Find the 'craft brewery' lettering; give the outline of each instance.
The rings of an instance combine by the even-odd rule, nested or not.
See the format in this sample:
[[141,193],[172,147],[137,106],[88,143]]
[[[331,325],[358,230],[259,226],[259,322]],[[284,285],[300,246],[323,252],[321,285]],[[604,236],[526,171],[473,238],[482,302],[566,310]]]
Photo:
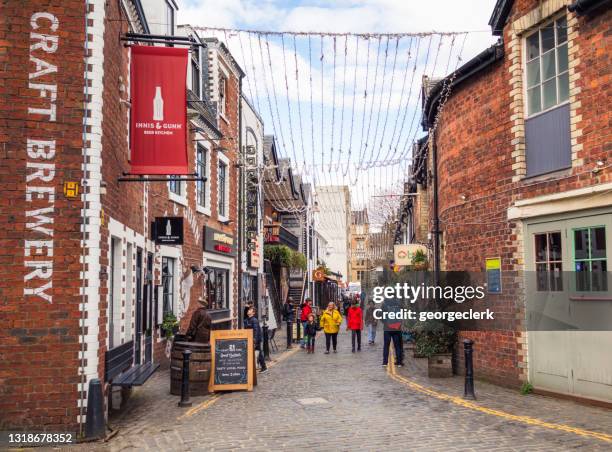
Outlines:
[[[24,297],[38,297],[52,304],[53,248],[55,185],[55,160],[56,144],[54,139],[28,138],[26,146],[27,157],[26,166],[26,202],[37,204],[26,209],[26,238],[24,242],[24,265],[26,269],[24,280]],[[56,80],[57,66],[45,60],[47,55],[57,52],[59,40],[58,35],[59,22],[56,16],[45,12],[39,12],[31,15],[29,89],[38,91],[41,101],[35,100],[33,105],[28,106],[28,114],[50,122],[56,122],[56,109],[57,87]],[[42,127],[38,130],[46,130]]]

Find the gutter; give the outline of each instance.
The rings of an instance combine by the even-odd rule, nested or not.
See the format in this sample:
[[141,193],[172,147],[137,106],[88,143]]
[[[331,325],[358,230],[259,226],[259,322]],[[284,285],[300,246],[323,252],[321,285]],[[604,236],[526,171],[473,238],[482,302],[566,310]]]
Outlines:
[[239,77],[238,113],[238,155],[239,159],[238,170],[238,229],[237,233],[238,237],[238,260],[237,264],[238,276],[238,311],[237,316],[239,324],[237,328],[240,328],[243,321],[243,302],[242,298],[243,274],[243,268],[242,268],[244,244],[243,243],[244,203],[243,197],[244,185],[244,175],[243,166],[244,162],[242,144],[242,92],[242,83],[244,75],[242,72]]
[[500,39],[497,43],[486,49],[475,57],[437,83],[433,88],[426,100],[423,110],[422,128],[426,131],[433,126],[433,122],[443,91],[443,87],[454,75],[454,80],[447,89],[454,88],[462,82],[496,62],[503,59],[504,53],[503,41]]
[[611,3],[610,0],[576,0],[567,7],[568,11],[575,13],[580,16],[589,14],[598,8],[605,5]]

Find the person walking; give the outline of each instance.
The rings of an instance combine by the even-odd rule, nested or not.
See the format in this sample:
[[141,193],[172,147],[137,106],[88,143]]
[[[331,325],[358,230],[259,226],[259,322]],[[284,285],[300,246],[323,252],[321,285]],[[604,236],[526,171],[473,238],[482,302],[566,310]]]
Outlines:
[[[390,343],[393,342],[395,353],[397,367],[403,367],[402,330],[402,320],[395,320],[401,312],[402,307],[401,302],[397,299],[387,299],[383,304],[383,313],[394,313],[394,315],[389,315],[385,316],[383,321],[384,329],[383,363],[384,368],[388,365],[388,361],[390,349]],[[388,318],[392,316],[392,320]]]
[[311,298],[307,297],[304,302],[301,309],[300,321],[302,326],[303,335],[304,335],[302,339],[300,344],[301,348],[305,348],[306,340],[306,334],[305,330],[307,322],[309,317],[312,312],[311,302],[312,302]]
[[353,305],[348,309],[347,320],[347,328],[351,330],[351,334],[352,352],[355,353],[355,343],[357,340],[357,351],[361,351],[361,331],[363,327],[363,313],[361,308],[359,304],[359,300],[360,299],[356,298]]
[[370,301],[366,310],[365,317],[365,323],[367,330],[368,340],[368,344],[371,345],[375,344],[376,332],[377,324],[377,320],[374,316],[375,304],[373,301]]
[[317,331],[317,325],[315,321],[315,317],[313,313],[310,313],[304,327],[304,336],[306,344],[307,353],[314,353],[316,333]]
[[325,354],[329,354],[330,350],[330,343],[332,343],[334,353],[337,353],[337,338],[339,329],[342,322],[342,317],[340,313],[333,302],[329,302],[327,308],[322,314],[320,320],[320,326],[324,331],[326,339],[326,350]]
[[283,307],[283,318],[286,322],[287,330],[287,349],[292,349],[292,340],[293,332],[292,325],[294,321],[294,309],[292,301],[293,301],[291,297],[288,297]]
[[261,347],[262,343],[262,331],[260,326],[259,321],[255,315],[255,309],[252,307],[247,310],[247,317],[245,320],[245,329],[253,329],[253,340],[256,356],[257,354],[257,362],[260,367],[260,373],[263,373],[267,371],[267,367],[265,362],[265,358]]

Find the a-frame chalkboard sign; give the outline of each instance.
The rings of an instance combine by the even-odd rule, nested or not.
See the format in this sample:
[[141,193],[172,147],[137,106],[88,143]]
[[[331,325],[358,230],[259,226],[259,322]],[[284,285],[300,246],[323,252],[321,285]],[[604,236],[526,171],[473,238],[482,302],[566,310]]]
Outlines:
[[249,329],[241,329],[237,330],[211,330],[211,374],[209,388],[210,392],[229,390],[253,390],[255,367],[253,341],[253,331]]

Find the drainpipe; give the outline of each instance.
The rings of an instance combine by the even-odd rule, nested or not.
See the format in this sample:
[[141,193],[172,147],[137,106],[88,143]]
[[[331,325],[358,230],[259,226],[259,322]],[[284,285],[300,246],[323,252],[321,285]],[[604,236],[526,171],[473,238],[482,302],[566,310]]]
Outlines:
[[433,209],[433,228],[434,252],[434,284],[438,287],[440,280],[440,240],[439,217],[438,194],[438,168],[436,134],[435,129],[431,133],[432,167]]
[[242,88],[243,74],[239,76],[238,110],[238,158],[239,156],[238,170],[238,229],[237,233],[238,237],[238,261],[237,265],[238,287],[238,328],[241,328],[243,320],[243,305],[242,300],[243,280],[243,271],[242,266],[244,245],[243,245],[244,199],[243,200],[244,182],[243,167],[244,159],[242,145]]

